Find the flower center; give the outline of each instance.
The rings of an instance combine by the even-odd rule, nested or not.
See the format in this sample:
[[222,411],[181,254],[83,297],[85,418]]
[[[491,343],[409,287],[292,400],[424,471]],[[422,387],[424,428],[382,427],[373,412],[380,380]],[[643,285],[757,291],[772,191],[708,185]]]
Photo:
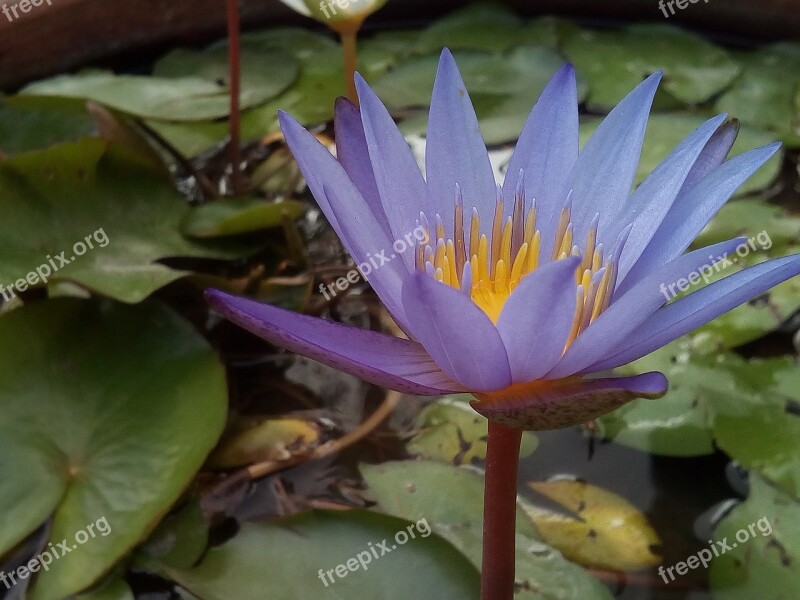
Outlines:
[[[573,244],[573,225],[571,221],[571,204],[569,200],[560,213],[549,261],[542,259],[542,237],[537,225],[537,211],[535,203],[526,210],[524,196],[519,190],[516,195],[513,213],[504,220],[504,202],[499,195],[489,236],[480,233],[480,214],[473,208],[468,230],[465,226],[463,205],[460,199],[455,203],[453,237],[447,237],[440,216],[436,216],[434,236],[428,235],[427,242],[417,245],[416,267],[443,283],[469,294],[474,303],[496,324],[507,299],[522,279],[546,262],[577,256],[583,258],[575,271],[576,295],[576,308],[571,331],[564,349],[609,305],[616,281],[616,259],[604,260],[603,244],[597,244],[597,230],[598,216],[592,221],[583,248]],[[423,227],[430,232],[431,227],[424,213],[421,217]]]

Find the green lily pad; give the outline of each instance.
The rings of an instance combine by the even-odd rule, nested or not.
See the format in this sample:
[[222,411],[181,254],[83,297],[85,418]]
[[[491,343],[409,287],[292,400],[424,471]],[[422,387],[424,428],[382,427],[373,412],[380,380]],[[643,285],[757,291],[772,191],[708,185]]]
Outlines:
[[[456,524],[481,523],[483,518],[483,479],[479,470],[465,467],[455,467],[431,461],[391,461],[378,465],[361,465],[361,472],[371,491],[377,496],[380,511],[414,521],[424,518],[436,523]],[[531,537],[535,536],[535,530],[522,509],[518,507],[517,526],[519,531]],[[448,493],[444,496],[441,489],[447,489]]]
[[618,370],[621,374],[626,375],[651,371],[662,371],[670,381],[670,388],[665,396],[657,400],[638,399],[597,420],[598,430],[607,439],[645,451],[668,456],[697,456],[714,453],[713,436],[711,432],[709,410],[705,396],[705,387],[718,385],[728,391],[733,385],[728,372],[720,368],[725,360],[732,360],[731,355],[716,359],[697,355],[689,338],[682,338]]
[[[519,46],[505,56],[470,52],[456,54],[456,59],[475,107],[486,143],[492,145],[517,139],[528,116],[539,96],[552,76],[565,62],[562,56],[552,49],[533,46]],[[410,107],[425,107],[429,105],[439,56],[434,55],[407,61],[375,83],[375,90],[393,111],[402,111]],[[405,134],[425,132],[427,115],[421,114],[401,122],[401,129]],[[579,98],[585,97],[587,90],[585,83],[579,79]]]
[[[446,398],[426,407],[417,418],[417,425],[422,431],[408,443],[407,449],[409,453],[449,464],[469,464],[486,458],[486,441],[488,433],[488,420],[473,410],[466,401],[454,398]],[[538,439],[530,432],[524,432],[520,452],[521,457],[528,456],[534,452],[538,444]]]
[[133,593],[127,583],[121,577],[110,577],[92,590],[77,595],[75,600],[135,600]]
[[720,549],[720,542],[725,542],[731,548],[712,560],[709,575],[711,589],[716,600],[781,600],[791,598],[800,587],[800,505],[795,501],[757,476],[752,476],[750,486],[750,494],[747,500],[732,511],[721,521],[714,534],[715,546]]
[[517,37],[520,43],[524,45],[534,45],[541,46],[553,49],[558,49],[562,48],[567,39],[579,32],[580,28],[574,23],[568,20],[550,16],[544,16],[533,20],[524,25],[517,33]]
[[683,103],[693,105],[703,103],[730,85],[741,69],[723,49],[688,31],[666,25],[648,24],[634,26],[618,31],[594,31],[584,30],[568,38],[564,46],[564,52],[580,73],[588,80],[590,88],[588,104],[608,111],[646,77],[660,69],[664,70],[663,91]]
[[800,44],[779,43],[751,52],[739,52],[736,57],[743,69],[742,73],[731,88],[716,101],[715,109],[720,112],[726,112],[746,123],[768,130],[778,136],[791,147],[800,146],[800,111],[795,105],[795,95],[800,87]]
[[175,513],[168,516],[162,521],[141,549],[145,556],[176,569],[189,569],[197,564],[207,549],[209,538],[209,525],[203,515],[202,508],[199,502],[192,502]]
[[[706,121],[705,117],[681,113],[652,113],[649,119],[642,152],[636,175],[635,184],[641,183],[676,146],[689,134]],[[735,196],[744,196],[763,189],[770,185],[779,174],[783,160],[783,154],[780,150],[755,174],[737,190]],[[745,151],[766,145],[775,141],[771,135],[750,127],[742,126],[729,157],[735,156]],[[601,122],[601,118],[590,118],[580,124],[581,145],[585,144]]]
[[[351,511],[343,513],[311,513],[272,523],[245,523],[231,540],[209,551],[200,565],[188,571],[162,566],[160,571],[203,600],[217,600],[232,598],[239,600],[290,600],[321,597],[343,600],[355,598],[372,598],[384,600],[406,600],[411,597],[460,600],[477,597],[479,584],[477,572],[462,555],[428,528],[389,516],[361,511]],[[404,544],[398,531],[406,536]]]
[[758,254],[770,257],[778,257],[786,255],[790,247],[800,243],[800,216],[788,212],[785,208],[755,199],[744,199],[726,203],[719,212],[698,236],[693,244],[695,248],[703,247],[739,236],[754,238],[754,242],[758,249]]
[[712,424],[717,445],[743,466],[759,472],[763,476],[796,498],[800,498],[800,417],[789,411],[785,397],[768,390],[759,391],[744,389],[737,395],[725,394],[709,391],[707,396],[713,411]]
[[0,490],[0,555],[8,550],[52,516],[53,524],[50,539],[55,548],[63,539],[70,555],[53,561],[47,571],[40,570],[28,597],[32,600],[56,600],[80,591],[97,581],[111,566],[144,538],[177,499],[218,439],[225,421],[227,392],[223,367],[205,340],[190,325],[158,302],[131,307],[114,303],[60,299],[28,306],[0,318],[0,339],[15,349],[0,364],[1,395],[4,408],[0,416],[0,473],[6,483]]
[[289,200],[275,204],[258,198],[237,198],[211,202],[192,209],[182,224],[182,232],[189,237],[209,238],[236,235],[280,226],[285,216],[292,220],[299,218],[305,213],[306,205],[301,202]]
[[6,99],[0,97],[0,151],[11,154],[29,151],[49,146],[61,142],[94,134],[97,128],[93,120],[83,107],[76,108],[71,102],[63,103],[60,110],[56,107],[46,110],[26,107],[25,99],[23,98],[12,106],[7,103]]
[[[258,51],[242,48],[240,55],[241,82],[240,101],[243,108],[259,105],[281,93],[296,79],[300,65],[291,52],[275,48],[259,48]],[[186,77],[196,77],[207,81],[228,90],[230,85],[229,77],[228,48],[223,46],[216,46],[203,51],[196,51],[185,49],[176,49],[165,56],[156,63],[153,73],[155,77],[170,79],[180,79]],[[191,101],[180,111],[194,112]],[[179,115],[172,120],[182,120]]]
[[179,121],[207,120],[224,117],[229,114],[229,100],[227,90],[216,83],[196,77],[168,78],[128,75],[118,75],[108,72],[90,72],[74,75],[61,75],[31,84],[22,90],[20,94],[42,101],[43,106],[54,99],[72,99],[79,101],[91,100],[124,113],[140,117]]
[[[412,521],[426,519],[434,531],[449,541],[468,557],[478,569],[481,565],[481,535],[483,515],[483,480],[479,471],[463,467],[456,467],[425,461],[403,461],[371,466],[362,464],[361,471],[371,490],[377,496],[379,510]],[[516,586],[515,600],[611,600],[612,596],[607,588],[581,568],[565,560],[559,552],[537,540],[537,535],[520,502],[517,513],[516,562]]]
[[420,33],[414,48],[417,54],[438,53],[445,47],[453,50],[476,50],[498,52],[511,48],[517,42],[516,35],[521,25],[521,20],[509,10],[497,5],[476,4],[462,9],[434,22]]
[[15,294],[28,286],[42,285],[42,277],[31,277],[27,283],[21,280],[38,269],[47,277],[44,268],[50,267],[49,282],[72,282],[92,291],[127,302],[139,302],[159,288],[188,274],[157,263],[159,259],[171,257],[237,258],[259,249],[252,243],[213,241],[192,241],[180,235],[179,226],[189,209],[163,172],[144,166],[116,147],[96,139],[86,139],[37,152],[18,155],[0,163],[0,210],[15,227],[5,227],[0,234],[0,247],[4,248],[5,258],[0,265],[0,280],[7,288],[13,284]]

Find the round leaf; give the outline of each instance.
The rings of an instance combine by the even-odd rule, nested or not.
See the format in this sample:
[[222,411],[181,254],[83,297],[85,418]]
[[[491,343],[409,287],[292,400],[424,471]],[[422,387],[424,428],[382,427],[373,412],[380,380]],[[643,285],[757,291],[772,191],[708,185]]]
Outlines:
[[[7,551],[52,515],[54,521],[49,539],[55,546],[64,539],[73,549],[39,573],[29,596],[32,600],[56,600],[80,591],[94,582],[146,535],[177,499],[218,439],[225,420],[227,391],[223,369],[213,351],[191,326],[159,303],[148,303],[132,307],[113,303],[60,299],[28,306],[0,318],[0,340],[15,349],[0,364],[1,392],[4,410],[0,414],[0,474],[6,484],[0,488],[0,553]],[[78,531],[86,533],[93,524],[94,535],[79,544]]]

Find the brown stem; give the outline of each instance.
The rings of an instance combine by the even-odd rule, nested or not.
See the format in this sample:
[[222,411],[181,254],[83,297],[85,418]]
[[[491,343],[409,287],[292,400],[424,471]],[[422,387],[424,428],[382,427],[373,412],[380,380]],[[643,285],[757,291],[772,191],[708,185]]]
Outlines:
[[485,479],[482,569],[481,586],[481,600],[512,600],[514,593],[515,571],[515,531],[517,484],[517,474],[522,430],[504,427],[489,420],[488,432]]
[[227,13],[229,52],[229,78],[230,96],[229,143],[230,161],[232,168],[232,179],[231,183],[233,195],[237,195],[242,190],[241,177],[240,106],[241,75],[240,70],[240,24],[238,8],[238,0],[227,0]]
[[340,34],[344,58],[344,73],[347,97],[356,104],[358,104],[358,99],[355,84],[355,74],[357,70],[357,30],[352,31],[344,31]]

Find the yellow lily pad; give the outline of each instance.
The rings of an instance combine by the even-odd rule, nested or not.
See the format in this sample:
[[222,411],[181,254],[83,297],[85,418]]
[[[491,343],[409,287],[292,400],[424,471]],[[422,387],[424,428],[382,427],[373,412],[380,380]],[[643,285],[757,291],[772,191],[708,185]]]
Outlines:
[[530,487],[563,507],[577,516],[556,512],[526,503],[523,508],[534,523],[542,538],[547,544],[556,547],[568,559],[586,566],[609,570],[634,571],[660,564],[662,558],[653,552],[653,548],[661,544],[659,537],[649,524],[645,515],[625,499],[613,493],[579,480],[557,480],[548,482],[529,482]]
[[277,461],[285,461],[299,454],[308,452],[319,443],[319,430],[313,423],[300,419],[286,418],[284,419],[269,419],[253,427],[248,428],[230,437],[214,452],[209,460],[208,465],[213,468],[234,468],[260,462]]

